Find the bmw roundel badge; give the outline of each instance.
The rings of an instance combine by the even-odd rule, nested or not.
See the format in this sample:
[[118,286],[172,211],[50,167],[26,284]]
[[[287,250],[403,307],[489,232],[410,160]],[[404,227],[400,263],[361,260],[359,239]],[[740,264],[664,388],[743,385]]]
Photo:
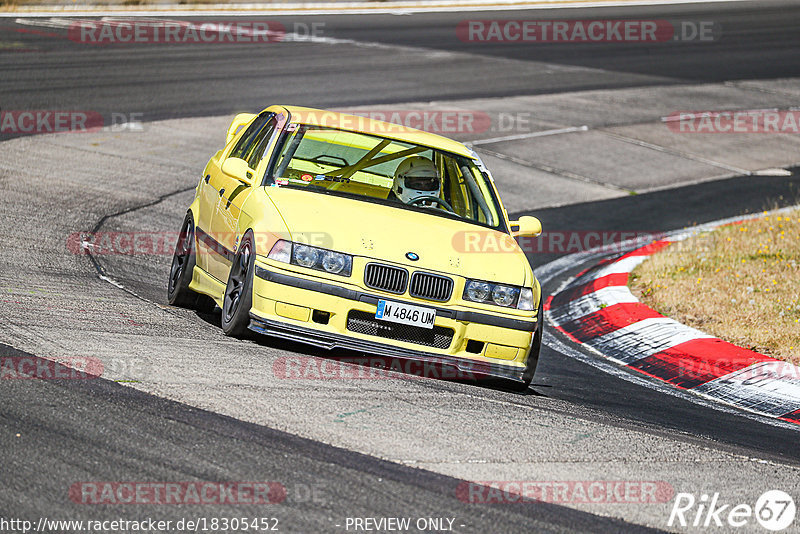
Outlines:
[[413,252],[407,252],[405,255],[407,259],[411,260],[412,261],[416,261],[419,259],[419,255]]

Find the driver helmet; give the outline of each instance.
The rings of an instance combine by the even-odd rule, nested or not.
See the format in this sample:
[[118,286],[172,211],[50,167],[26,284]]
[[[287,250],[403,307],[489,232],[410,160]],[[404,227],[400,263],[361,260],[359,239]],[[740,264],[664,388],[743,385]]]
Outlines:
[[[440,183],[438,172],[434,164],[430,159],[420,156],[411,156],[399,164],[395,172],[392,189],[397,198],[407,204],[420,197],[429,196],[439,197]],[[426,205],[434,205],[429,201],[421,204]]]

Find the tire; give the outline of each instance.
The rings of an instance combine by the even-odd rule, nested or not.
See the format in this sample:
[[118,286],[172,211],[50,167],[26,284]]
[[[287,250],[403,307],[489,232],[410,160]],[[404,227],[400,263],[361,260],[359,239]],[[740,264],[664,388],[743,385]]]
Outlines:
[[253,280],[255,252],[253,235],[249,229],[245,234],[234,257],[224,295],[221,317],[221,326],[227,336],[240,337],[246,332],[250,322],[249,314],[252,304]]
[[544,323],[543,318],[543,299],[540,297],[540,303],[539,310],[537,314],[537,329],[533,339],[526,366],[522,379],[522,383],[515,383],[515,391],[523,392],[527,390],[535,374],[538,363],[542,343]]
[[533,339],[526,366],[522,376],[522,381],[503,379],[488,382],[488,385],[519,393],[524,393],[528,389],[533,378],[538,364],[539,356],[541,349],[544,323],[543,322],[543,308],[541,302],[537,316],[537,329]]
[[201,296],[190,289],[189,285],[192,279],[194,268],[196,264],[195,241],[195,229],[192,215],[190,211],[184,219],[174,253],[170,271],[167,292],[167,299],[170,305],[187,308],[196,309]]

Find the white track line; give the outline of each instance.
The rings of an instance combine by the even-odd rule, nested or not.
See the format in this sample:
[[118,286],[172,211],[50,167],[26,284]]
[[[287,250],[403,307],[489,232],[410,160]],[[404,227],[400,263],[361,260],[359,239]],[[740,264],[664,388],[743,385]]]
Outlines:
[[314,15],[398,15],[429,12],[469,12],[543,9],[551,10],[560,9],[671,5],[684,4],[704,4],[728,2],[743,2],[752,0],[599,0],[590,1],[550,0],[531,1],[503,0],[470,2],[462,0],[436,0],[429,2],[381,2],[379,6],[372,2],[287,3],[206,4],[191,8],[181,4],[167,4],[143,8],[135,6],[98,6],[94,9],[75,5],[53,6],[17,6],[16,11],[0,12],[0,18],[6,17],[113,16],[123,14],[139,16],[193,16]]
[[499,142],[541,137],[590,130],[586,124],[578,127],[571,127],[533,132],[512,135],[486,139],[481,139],[467,143],[474,146],[496,143]]
[[620,141],[675,156],[694,161],[742,175],[748,176],[753,175],[751,171],[698,156],[688,152],[650,143],[606,130],[600,129],[599,131],[607,136]]

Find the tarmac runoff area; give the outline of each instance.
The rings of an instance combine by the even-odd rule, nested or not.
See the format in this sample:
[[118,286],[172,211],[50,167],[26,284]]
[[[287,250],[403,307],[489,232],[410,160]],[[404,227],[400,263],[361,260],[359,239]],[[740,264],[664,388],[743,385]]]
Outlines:
[[[287,357],[313,357],[315,351],[270,340],[238,341],[223,337],[214,316],[201,316],[163,304],[170,254],[97,256],[102,279],[89,259],[67,249],[68,235],[98,228],[104,231],[177,232],[205,162],[222,144],[230,116],[143,123],[140,131],[59,134],[16,138],[3,143],[0,180],[5,196],[1,215],[4,246],[0,254],[0,283],[5,301],[0,310],[0,342],[58,361],[89,356],[103,361],[105,377],[152,394],[388,460],[468,480],[576,481],[586,479],[612,481],[662,481],[677,491],[699,494],[724,490],[733,503],[753,503],[766,489],[798,490],[799,467],[741,454],[703,439],[660,430],[546,396],[511,397],[506,393],[448,382],[404,379],[307,381],[279,379],[273,371],[274,362]],[[530,113],[531,131],[464,132],[450,135],[474,145],[495,176],[510,213],[639,193],[749,173],[753,180],[770,180],[777,171],[757,172],[796,164],[800,139],[795,135],[754,134],[697,136],[673,132],[661,118],[683,109],[788,109],[800,95],[797,79],[685,87],[679,86],[439,103],[411,103],[390,109],[477,109],[490,115]],[[634,505],[567,498],[563,505],[665,529],[672,503],[643,497]],[[546,391],[547,383],[535,381],[533,388]]]

